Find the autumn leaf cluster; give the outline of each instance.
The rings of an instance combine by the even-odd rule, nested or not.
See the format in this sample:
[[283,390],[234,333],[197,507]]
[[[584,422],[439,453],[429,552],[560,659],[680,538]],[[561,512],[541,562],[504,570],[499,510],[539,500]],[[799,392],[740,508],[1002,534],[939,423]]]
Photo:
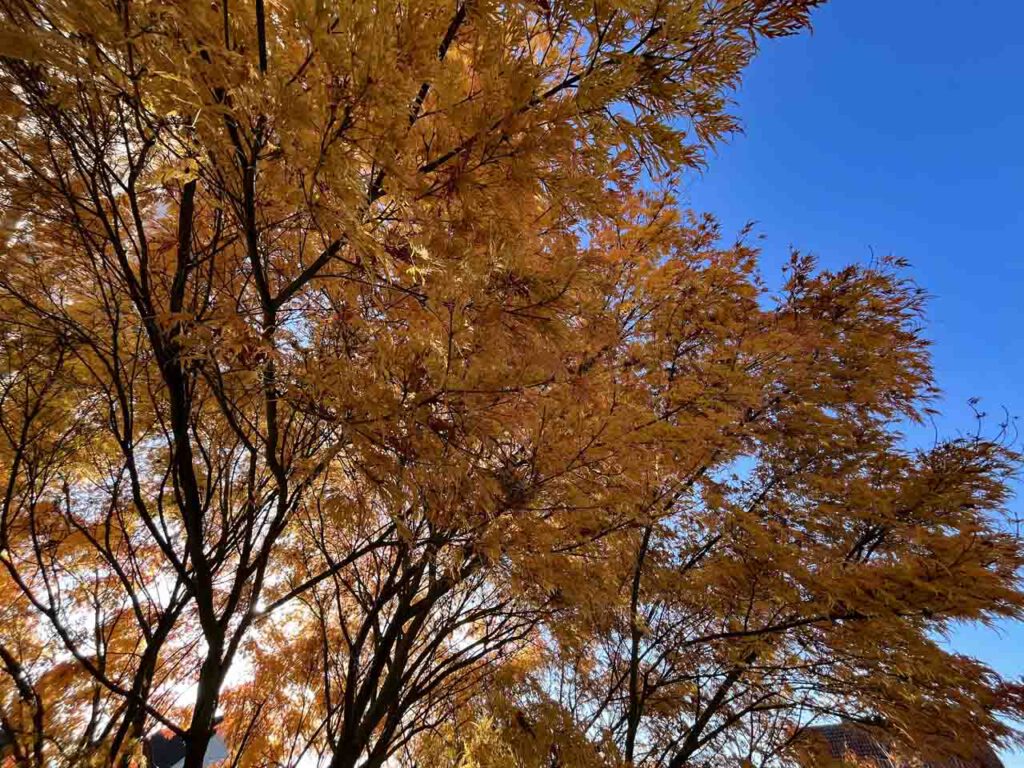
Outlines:
[[761,274],[749,232],[732,240],[711,217],[682,209],[672,190],[735,125],[727,101],[759,45],[806,29],[815,0],[352,0],[0,0],[0,743],[17,766],[139,766],[147,735],[160,728],[186,741],[185,768],[198,768],[214,730],[226,740],[235,766],[554,768],[784,764],[799,757],[806,726],[840,716],[866,723],[912,755],[949,756],[976,742],[1013,743],[1021,689],[975,660],[949,653],[937,638],[958,622],[1021,618],[1023,548],[1001,523],[1018,457],[1002,442],[974,435],[911,450],[900,429],[926,418],[935,390],[923,328],[924,297],[897,258],[830,271],[795,253],[781,279]]

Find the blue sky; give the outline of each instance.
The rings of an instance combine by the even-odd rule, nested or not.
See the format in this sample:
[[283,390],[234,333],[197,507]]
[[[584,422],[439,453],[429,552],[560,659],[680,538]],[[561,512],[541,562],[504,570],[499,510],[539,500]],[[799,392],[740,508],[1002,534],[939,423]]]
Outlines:
[[[706,173],[689,177],[682,187],[683,203],[718,214],[727,235],[751,219],[765,238],[763,266],[770,277],[785,260],[791,246],[816,254],[828,266],[890,253],[909,259],[915,279],[932,295],[927,319],[937,378],[944,393],[938,427],[944,436],[974,428],[968,398],[979,397],[993,429],[1003,406],[1024,419],[1024,333],[1024,261],[1021,242],[1024,225],[1024,3],[1000,0],[836,0],[815,13],[813,34],[768,43],[748,71],[735,100],[746,130],[711,155]],[[950,639],[955,649],[981,658],[1006,675],[1024,676],[1024,626],[1009,625],[993,630],[966,628]],[[1024,768],[1024,754],[1004,755],[1008,768]],[[1024,498],[1014,504],[1024,516]]]

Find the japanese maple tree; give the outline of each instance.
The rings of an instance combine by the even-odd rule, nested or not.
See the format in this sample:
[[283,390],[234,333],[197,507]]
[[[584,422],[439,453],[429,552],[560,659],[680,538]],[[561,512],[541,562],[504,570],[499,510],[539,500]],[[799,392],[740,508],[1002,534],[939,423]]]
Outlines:
[[708,148],[735,129],[727,98],[762,41],[804,30],[816,0],[529,0],[523,3],[433,0],[0,0],[0,732],[18,766],[137,765],[146,733],[164,728],[186,741],[185,768],[199,768],[215,728],[240,766],[692,766],[727,761],[772,765],[791,758],[804,726],[824,716],[856,717],[922,754],[946,755],[965,739],[1014,742],[1020,690],[977,661],[947,653],[935,637],[956,622],[1020,618],[1022,545],[1000,525],[1018,457],[997,439],[963,438],[912,451],[899,427],[924,417],[935,390],[922,328],[923,295],[895,258],[829,272],[797,254],[776,288],[745,233],[730,243],[711,217],[680,209],[672,194],[681,173],[701,166]]

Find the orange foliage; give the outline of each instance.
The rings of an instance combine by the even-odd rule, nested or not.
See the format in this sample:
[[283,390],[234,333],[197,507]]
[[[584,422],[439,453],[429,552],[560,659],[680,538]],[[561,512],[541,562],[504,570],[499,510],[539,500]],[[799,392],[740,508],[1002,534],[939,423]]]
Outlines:
[[0,0],[0,488],[0,725],[18,765],[134,765],[147,731],[163,727],[186,738],[186,768],[198,768],[217,722],[239,766],[643,766],[678,768],[726,759],[769,765],[785,759],[795,729],[824,714],[884,718],[897,741],[939,753],[956,748],[950,733],[1011,741],[1020,692],[975,661],[942,652],[934,636],[955,622],[1020,616],[1024,599],[1016,577],[1024,552],[996,523],[1018,457],[997,442],[967,438],[909,451],[898,424],[923,417],[934,388],[921,326],[922,296],[895,259],[830,272],[795,254],[779,291],[766,285],[749,242],[726,243],[712,218],[678,210],[671,185],[734,125],[726,99],[759,43],[804,29],[815,0],[524,2],[245,0]]

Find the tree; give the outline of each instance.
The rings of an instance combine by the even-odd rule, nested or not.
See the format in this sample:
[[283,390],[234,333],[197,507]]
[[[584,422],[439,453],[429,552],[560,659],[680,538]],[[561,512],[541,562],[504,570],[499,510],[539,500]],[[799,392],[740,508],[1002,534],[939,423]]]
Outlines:
[[999,741],[1016,738],[1017,689],[974,661],[942,654],[933,636],[953,622],[1021,616],[1017,572],[1024,550],[996,524],[1018,458],[997,440],[957,439],[920,453],[904,449],[898,423],[923,416],[934,387],[920,325],[923,298],[895,259],[828,273],[797,255],[780,293],[764,285],[746,237],[727,247],[712,218],[678,211],[672,183],[733,127],[726,98],[761,41],[804,29],[814,0],[468,3],[195,2],[3,0],[0,5],[0,196],[5,212],[0,259],[0,418],[3,730],[19,765],[133,765],[148,729],[164,727],[186,739],[186,768],[199,766],[221,709],[235,765],[529,764],[691,766],[721,754],[765,764],[783,758],[804,725],[822,713],[883,717],[904,744],[948,752],[949,728]]

